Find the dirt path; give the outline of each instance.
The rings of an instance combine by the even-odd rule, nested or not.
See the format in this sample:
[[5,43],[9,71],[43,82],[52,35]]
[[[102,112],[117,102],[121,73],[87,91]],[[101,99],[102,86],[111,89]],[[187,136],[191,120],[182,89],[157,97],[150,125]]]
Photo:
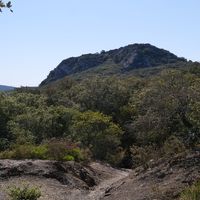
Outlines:
[[98,200],[105,196],[109,191],[112,187],[113,184],[117,185],[118,183],[119,185],[123,184],[123,179],[124,179],[129,176],[129,173],[131,173],[127,170],[121,170],[115,169],[111,167],[104,165],[102,165],[98,163],[93,163],[92,162],[91,167],[97,171],[102,171],[110,176],[109,178],[101,182],[98,186],[94,187],[94,189],[87,195],[85,199],[90,200]]

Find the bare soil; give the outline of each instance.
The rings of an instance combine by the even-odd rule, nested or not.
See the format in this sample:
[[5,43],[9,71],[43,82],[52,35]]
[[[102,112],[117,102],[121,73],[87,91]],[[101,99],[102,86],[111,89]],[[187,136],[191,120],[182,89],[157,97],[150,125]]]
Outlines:
[[112,185],[109,191],[107,191],[102,199],[105,200],[178,200],[181,192],[188,186],[192,185],[195,182],[200,180],[200,152],[196,152],[191,154],[185,155],[179,155],[173,158],[165,159],[161,159],[157,162],[154,163],[152,162],[147,170],[143,170],[141,167],[135,170],[125,179],[121,182],[117,184]]
[[83,166],[75,163],[69,162],[65,163],[61,163],[50,161],[44,161],[38,160],[34,161],[30,160],[20,161],[6,160],[2,160],[0,163],[0,200],[8,200],[7,192],[9,187],[14,186],[22,186],[27,184],[31,186],[38,187],[41,191],[42,195],[40,199],[43,200],[97,200],[104,196],[107,189],[114,183],[128,176],[129,172],[124,170],[120,170],[113,168],[108,165],[96,162],[91,164],[87,166]]
[[181,192],[186,187],[192,184],[200,179],[200,152],[194,152],[192,153],[179,155],[175,157],[166,159],[161,159],[156,162],[153,161],[149,163],[149,168],[144,170],[142,166],[134,170],[115,169],[106,164],[104,164],[97,162],[90,163],[89,165],[83,165],[72,162],[61,163],[52,161],[30,160],[19,161],[7,160],[0,161],[0,200],[8,200],[7,189],[10,186],[16,185],[20,186],[26,184],[39,187],[42,193],[41,200],[178,200]]

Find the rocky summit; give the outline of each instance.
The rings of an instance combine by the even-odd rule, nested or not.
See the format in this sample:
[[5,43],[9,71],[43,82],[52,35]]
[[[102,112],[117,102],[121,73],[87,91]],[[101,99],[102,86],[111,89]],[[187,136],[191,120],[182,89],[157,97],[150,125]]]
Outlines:
[[186,59],[178,57],[172,53],[163,49],[158,48],[149,44],[132,44],[118,49],[107,51],[101,51],[101,53],[90,54],[86,54],[79,57],[72,57],[62,61],[55,69],[51,71],[47,78],[43,82],[42,80],[41,86],[60,79],[66,76],[80,74],[84,72],[87,73],[95,72],[95,74],[120,74],[125,72],[129,72],[136,69],[154,67],[168,64],[172,64],[180,62],[186,62]]

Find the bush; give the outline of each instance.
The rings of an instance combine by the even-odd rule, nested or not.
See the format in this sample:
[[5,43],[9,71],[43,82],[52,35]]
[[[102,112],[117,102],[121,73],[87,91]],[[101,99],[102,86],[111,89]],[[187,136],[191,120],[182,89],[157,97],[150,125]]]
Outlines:
[[81,150],[78,148],[75,148],[67,150],[67,153],[75,159],[73,160],[80,161],[84,160],[84,157]]
[[176,155],[176,154],[184,152],[186,149],[184,145],[177,137],[173,136],[169,137],[165,142],[163,148],[165,155],[170,156]]
[[125,150],[124,152],[123,148],[119,147],[116,151],[115,154],[107,154],[106,161],[107,159],[108,163],[112,164],[111,165],[120,167],[120,166],[125,155]]
[[33,146],[31,145],[18,145],[20,146],[16,146],[15,149],[13,149],[10,153],[10,157],[16,159],[30,159],[32,158],[32,154]]
[[65,140],[61,140],[53,139],[52,140],[45,144],[39,146],[29,145],[18,145],[13,148],[13,149],[1,152],[0,153],[0,159],[40,159],[44,160],[49,159],[49,160],[68,161],[73,161],[71,160],[80,161],[86,160],[88,155],[75,144],[71,142]]
[[8,139],[2,138],[0,138],[0,150],[5,150],[9,147],[9,143]]
[[16,186],[9,188],[9,189],[8,193],[11,199],[12,200],[37,200],[41,195],[41,193],[39,189],[34,187],[30,187],[27,185],[22,186],[24,187],[16,187]]
[[149,155],[146,149],[142,147],[134,146],[133,145],[130,149],[131,155],[133,166],[134,167],[140,166],[141,165],[145,168],[149,167],[147,165],[149,164],[147,164],[149,159]]
[[37,146],[29,145],[19,145],[14,147],[16,148],[11,149],[13,150],[1,152],[0,155],[0,159],[47,159],[47,147],[44,145]]
[[31,154],[32,154],[31,157],[35,159],[43,159],[43,160],[48,158],[47,155],[48,149],[46,145],[41,145],[37,147],[35,147],[33,148]]
[[60,161],[64,159],[63,158],[67,155],[67,146],[65,141],[53,140],[51,140],[48,144],[47,146],[48,150],[48,152],[47,153],[49,158],[51,159]]
[[69,155],[66,155],[63,159],[63,161],[74,161],[75,160],[73,156]]
[[199,200],[200,198],[200,182],[197,183],[190,187],[186,189],[181,193],[180,200]]
[[47,152],[49,160],[50,159],[61,161],[67,161],[71,160],[80,161],[84,159],[84,158],[81,151],[77,146],[77,145],[71,142],[64,140],[62,140],[52,139],[48,144],[47,146],[48,152]]
[[13,157],[13,153],[14,155],[13,151],[7,151],[9,150],[1,152],[0,153],[0,159],[12,159]]

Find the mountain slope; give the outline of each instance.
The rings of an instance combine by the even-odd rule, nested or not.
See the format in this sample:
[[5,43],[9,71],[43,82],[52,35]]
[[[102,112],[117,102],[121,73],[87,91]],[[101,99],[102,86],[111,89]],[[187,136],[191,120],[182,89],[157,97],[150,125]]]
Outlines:
[[120,73],[129,72],[135,69],[155,67],[157,66],[175,63],[180,62],[186,62],[186,59],[180,58],[166,50],[158,48],[149,44],[133,44],[128,46],[113,50],[107,51],[102,51],[101,53],[91,54],[86,54],[79,57],[72,57],[62,61],[55,69],[51,71],[47,78],[40,85],[44,85],[70,75],[79,74],[83,72],[90,73],[92,70],[96,74],[115,74]]
[[7,91],[14,90],[14,87],[10,86],[0,85],[0,91]]

